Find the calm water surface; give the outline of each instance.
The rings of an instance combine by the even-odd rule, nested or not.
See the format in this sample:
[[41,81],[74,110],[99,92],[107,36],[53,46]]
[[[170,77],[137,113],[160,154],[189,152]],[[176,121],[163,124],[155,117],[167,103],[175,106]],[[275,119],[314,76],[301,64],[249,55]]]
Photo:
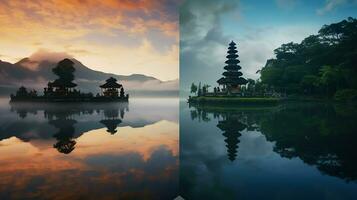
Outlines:
[[183,100],[180,104],[180,194],[186,199],[352,199],[357,199],[357,114],[356,109],[346,106],[314,104],[294,104],[283,105],[271,108],[253,107],[238,108],[213,106],[189,106]]
[[357,199],[357,113],[355,108],[346,106],[315,104],[290,104],[273,107],[249,107],[189,106],[184,101],[180,102],[180,154],[179,150],[178,99],[132,99],[129,104],[122,103],[102,104],[9,104],[7,99],[0,99],[0,199],[172,199],[179,194],[187,199]]
[[178,99],[131,99],[130,103],[86,104],[9,104],[7,99],[0,99],[0,199],[172,199],[178,195],[179,186],[178,137]]

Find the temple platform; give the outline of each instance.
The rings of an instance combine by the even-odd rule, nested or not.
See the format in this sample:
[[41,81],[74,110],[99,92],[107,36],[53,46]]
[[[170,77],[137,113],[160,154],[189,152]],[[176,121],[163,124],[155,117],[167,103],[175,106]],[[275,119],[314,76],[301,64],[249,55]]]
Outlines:
[[276,105],[283,100],[281,98],[269,97],[247,97],[227,96],[197,96],[191,97],[191,95],[188,99],[188,102],[191,103],[196,104],[194,103],[201,104],[213,104],[240,105]]
[[103,96],[83,97],[47,97],[43,96],[25,97],[11,96],[10,102],[128,102],[129,96],[127,95],[123,97],[109,97]]

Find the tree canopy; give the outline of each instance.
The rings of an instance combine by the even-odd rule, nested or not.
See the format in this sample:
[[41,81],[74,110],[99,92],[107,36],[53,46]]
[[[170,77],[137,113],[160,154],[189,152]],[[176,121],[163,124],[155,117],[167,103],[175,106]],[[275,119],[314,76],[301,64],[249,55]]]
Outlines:
[[63,81],[70,82],[74,80],[74,76],[75,68],[73,67],[74,63],[74,62],[69,59],[66,58],[58,63],[56,67],[52,69],[52,72],[59,77],[59,79]]
[[349,17],[348,19],[335,23],[329,25],[325,25],[319,30],[317,35],[311,35],[307,37],[300,43],[291,43],[283,44],[278,48],[274,50],[276,58],[267,60],[266,65],[260,70],[262,83],[274,88],[277,92],[285,92],[288,94],[308,94],[332,96],[339,90],[346,89],[357,89],[357,54],[357,19]]

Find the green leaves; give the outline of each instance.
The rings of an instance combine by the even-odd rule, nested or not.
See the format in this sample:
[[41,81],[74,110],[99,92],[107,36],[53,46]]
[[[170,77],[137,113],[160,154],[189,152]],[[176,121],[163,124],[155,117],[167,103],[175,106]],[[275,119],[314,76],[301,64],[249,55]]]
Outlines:
[[299,44],[291,42],[286,44],[283,44],[278,48],[274,50],[276,58],[267,60],[266,64],[261,71],[261,82],[270,86],[279,92],[286,92],[289,94],[306,94],[328,96],[332,96],[338,89],[351,88],[357,89],[357,83],[355,78],[357,74],[357,58],[356,54],[357,50],[357,20],[353,18],[349,18],[340,22],[328,25],[324,25],[320,30],[317,35],[311,35],[307,37]]

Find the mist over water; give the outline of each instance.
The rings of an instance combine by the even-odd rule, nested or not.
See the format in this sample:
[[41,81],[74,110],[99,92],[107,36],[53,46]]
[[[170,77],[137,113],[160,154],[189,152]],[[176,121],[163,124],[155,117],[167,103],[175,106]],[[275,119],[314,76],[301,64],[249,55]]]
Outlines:
[[0,165],[0,199],[76,199],[80,198],[89,199],[118,198],[151,199],[159,196],[165,199],[172,199],[178,195],[178,99],[172,98],[159,98],[155,99],[141,98],[132,98],[129,103],[121,103],[51,104],[9,104],[9,99],[0,99]]

